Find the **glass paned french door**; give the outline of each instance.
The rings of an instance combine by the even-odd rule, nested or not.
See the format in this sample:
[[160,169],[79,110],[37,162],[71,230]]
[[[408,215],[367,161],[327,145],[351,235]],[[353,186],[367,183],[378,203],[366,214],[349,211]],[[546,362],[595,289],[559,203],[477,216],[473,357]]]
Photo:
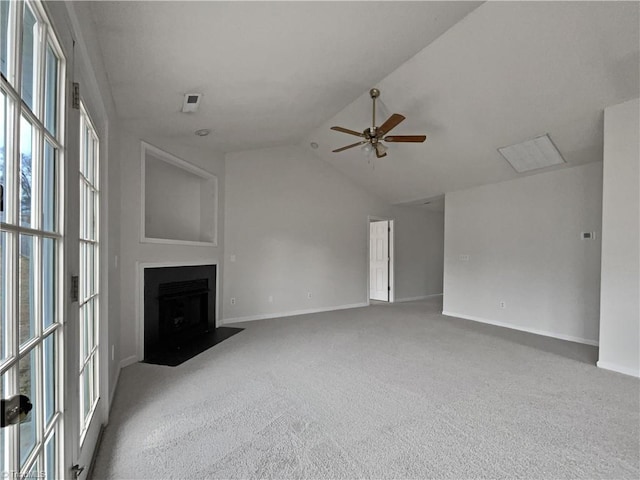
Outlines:
[[0,0],[0,396],[10,407],[17,406],[15,416],[11,407],[4,419],[12,424],[0,430],[0,471],[7,478],[62,478],[63,433],[63,294],[62,287],[64,239],[62,224],[63,200],[61,180],[64,163],[64,120],[63,115],[65,60],[58,41],[41,4],[36,1]]
[[99,283],[99,193],[99,141],[94,127],[83,104],[81,104],[80,121],[80,178],[79,205],[80,216],[79,229],[79,245],[80,259],[79,294],[80,356],[79,360],[80,426],[80,442],[82,443],[92,419],[99,397]]

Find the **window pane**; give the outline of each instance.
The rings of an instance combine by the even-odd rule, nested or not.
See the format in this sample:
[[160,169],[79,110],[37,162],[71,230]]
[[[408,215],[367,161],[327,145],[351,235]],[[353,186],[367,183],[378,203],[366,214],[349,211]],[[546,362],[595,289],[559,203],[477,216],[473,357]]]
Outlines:
[[[6,310],[6,301],[5,297],[10,279],[7,278],[7,263],[8,253],[6,249],[7,241],[7,234],[1,231],[0,236],[0,360],[6,359],[9,349],[9,345],[10,339],[7,330],[8,323],[5,308]],[[5,398],[3,395],[1,398]]]
[[43,362],[44,384],[44,413],[45,425],[48,425],[50,420],[53,416],[55,409],[55,354],[55,333],[48,336],[44,341]]
[[[6,163],[6,138],[7,112],[6,97],[4,92],[0,91],[0,184],[3,190],[0,200],[0,221],[5,221],[5,213],[7,205],[6,198],[7,200],[6,182],[7,176],[6,172],[7,168]],[[4,4],[6,2],[2,1],[0,3]]]
[[99,151],[98,153],[99,146],[97,138],[94,137],[93,140],[92,165],[93,177],[92,181],[95,188],[98,188],[99,177],[98,173],[99,173],[98,157]]
[[99,375],[99,360],[98,355],[96,352],[93,356],[93,366],[94,368],[93,373],[93,377],[94,381],[93,381],[92,404],[98,399],[99,395],[99,381],[98,383]]
[[33,171],[32,173],[33,163],[32,157],[33,149],[33,126],[22,116],[20,128],[20,151],[21,155],[20,174],[20,224],[29,227],[33,226],[32,215],[33,211],[32,204],[33,178]]
[[82,361],[85,361],[91,353],[91,349],[93,348],[93,299],[85,305],[84,328],[84,349],[85,355]]
[[89,143],[90,139],[89,134],[89,130],[85,127],[82,132],[83,138],[82,137],[83,150],[84,154],[80,163],[81,167],[81,171],[86,178],[90,180],[89,171]]
[[8,24],[8,16],[10,3],[9,1],[1,0],[0,3],[0,71],[7,79],[8,63],[8,37],[9,33]]
[[90,410],[93,402],[93,386],[94,364],[94,358],[92,355],[87,367],[88,374],[89,380],[87,387],[87,393],[88,397],[85,397],[88,399],[87,410],[86,408],[87,414]]
[[35,38],[36,18],[29,6],[25,2],[24,7],[22,42],[22,97],[26,104],[33,110],[33,101],[35,97],[34,91],[35,87],[35,63],[36,59],[35,50],[36,43]]
[[88,216],[87,220],[88,228],[88,236],[90,240],[95,240],[95,217],[94,213],[95,203],[95,195],[93,191],[89,188],[88,203]]
[[82,393],[81,415],[83,422],[83,430],[86,425],[86,421],[90,406],[90,378],[92,370],[91,367],[91,362],[89,362],[83,371],[80,376],[80,382]]
[[[24,356],[19,362],[19,393],[28,397],[33,405],[35,405],[37,380],[36,373],[36,350],[40,347],[35,347],[31,352]],[[32,410],[20,424],[20,465],[23,466],[26,459],[31,452],[36,442],[36,416]]]
[[87,257],[88,267],[88,271],[87,269],[86,274],[88,281],[88,296],[95,294],[94,283],[94,254],[95,246],[92,244],[87,244],[88,258]]
[[56,211],[55,198],[56,200],[56,149],[49,143],[45,142],[43,165],[43,178],[42,193],[43,197],[42,220],[42,229],[48,231],[55,231]]
[[56,438],[55,433],[50,436],[45,445],[45,472],[47,480],[56,480],[56,465],[55,461],[56,455],[55,456]]
[[79,316],[80,322],[80,338],[81,342],[80,347],[80,362],[82,363],[86,360],[87,356],[88,347],[87,336],[87,330],[86,325],[88,316],[87,313],[90,304],[85,304],[80,307],[80,312]]
[[42,284],[43,306],[43,330],[55,322],[55,282],[56,260],[56,242],[54,239],[47,238],[43,239],[42,258],[42,268],[43,280]]
[[87,214],[87,204],[88,188],[84,180],[81,180],[81,199],[80,197],[81,205],[81,215],[80,220],[81,224],[80,231],[80,235],[82,239],[87,239],[87,229],[86,225],[87,221],[86,222]]
[[34,277],[35,266],[33,261],[34,237],[29,235],[20,235],[19,240],[19,340],[21,345],[35,335],[34,288],[35,284]]
[[58,62],[58,60],[51,47],[48,44],[46,53],[45,90],[45,126],[54,136],[56,135],[57,105]]

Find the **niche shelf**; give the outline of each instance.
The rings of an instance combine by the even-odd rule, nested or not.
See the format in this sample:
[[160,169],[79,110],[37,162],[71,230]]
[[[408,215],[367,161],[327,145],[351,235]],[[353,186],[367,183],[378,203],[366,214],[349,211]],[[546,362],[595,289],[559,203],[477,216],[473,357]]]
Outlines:
[[216,176],[152,145],[142,141],[141,168],[142,172],[141,205],[141,242],[146,243],[217,246],[218,185]]

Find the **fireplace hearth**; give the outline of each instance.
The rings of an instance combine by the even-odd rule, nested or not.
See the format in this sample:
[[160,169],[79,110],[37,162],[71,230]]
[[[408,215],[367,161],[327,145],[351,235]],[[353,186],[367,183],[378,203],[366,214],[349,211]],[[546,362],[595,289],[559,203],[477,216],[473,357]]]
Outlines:
[[216,328],[215,311],[216,265],[200,265],[198,266],[170,267],[144,268],[144,362],[164,365],[175,366],[195,356],[243,329],[220,327]]

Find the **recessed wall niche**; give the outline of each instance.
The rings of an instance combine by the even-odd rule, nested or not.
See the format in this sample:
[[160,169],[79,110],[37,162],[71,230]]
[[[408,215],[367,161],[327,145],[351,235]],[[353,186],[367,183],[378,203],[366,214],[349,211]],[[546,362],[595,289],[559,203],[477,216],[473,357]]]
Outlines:
[[217,177],[212,174],[150,144],[142,142],[142,202],[141,241],[147,243],[217,245]]

